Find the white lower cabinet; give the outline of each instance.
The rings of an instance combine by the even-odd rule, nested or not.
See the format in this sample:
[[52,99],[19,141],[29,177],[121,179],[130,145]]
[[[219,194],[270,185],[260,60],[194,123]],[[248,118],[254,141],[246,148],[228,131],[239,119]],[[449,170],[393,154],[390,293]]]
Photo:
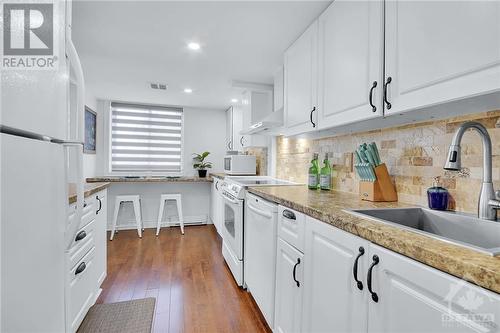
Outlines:
[[221,235],[222,229],[221,230],[222,219],[223,199],[220,191],[220,187],[222,182],[222,180],[218,178],[214,178],[213,184],[212,184],[210,200],[211,204],[210,211],[210,216],[211,220],[215,227],[219,235]]
[[286,242],[278,237],[277,250],[276,284],[275,307],[275,317],[274,332],[284,333],[297,332],[301,332],[301,323],[303,296],[304,253],[302,253]]
[[106,235],[107,221],[107,189],[96,194],[95,198],[97,207],[96,208],[96,237],[95,235],[96,243],[96,257],[95,261],[96,265],[96,277],[97,285],[96,289],[98,290],[103,282],[106,276],[107,269],[107,239]]
[[305,268],[304,279],[303,332],[359,332],[366,331],[367,325],[366,321],[368,304],[365,278],[366,274],[366,266],[368,262],[369,242],[363,239],[319,221],[306,217],[305,253],[307,264]]
[[377,294],[376,303],[369,294],[368,309],[368,332],[500,332],[500,295],[486,290],[413,260],[376,245],[372,244],[370,248],[370,268],[373,264],[371,277],[372,283],[372,291]]
[[374,244],[368,241],[310,217],[306,217],[304,254],[278,237],[275,315],[275,332],[437,332],[500,332],[500,295],[487,290]]

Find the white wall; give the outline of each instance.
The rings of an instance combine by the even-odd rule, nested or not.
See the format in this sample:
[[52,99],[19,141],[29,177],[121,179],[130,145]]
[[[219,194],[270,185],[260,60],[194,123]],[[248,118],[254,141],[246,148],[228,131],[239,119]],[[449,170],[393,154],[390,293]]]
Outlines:
[[223,159],[226,153],[225,144],[225,132],[226,120],[224,111],[189,108],[184,108],[184,173],[187,175],[193,175],[197,172],[192,168],[192,154],[207,151],[211,152],[207,160],[213,163],[213,168],[208,172],[223,172]]
[[[96,161],[96,154],[89,154],[85,153],[83,157],[83,164],[84,176],[85,178],[92,177],[96,176],[96,170],[97,166]],[[91,91],[86,87],[85,94],[85,104],[94,111],[98,113],[97,106],[97,101],[95,97]],[[102,127],[102,123],[99,118],[99,113],[96,122],[96,126],[97,126],[96,130],[98,133],[100,125]],[[98,150],[98,147],[95,148]],[[95,138],[98,139],[100,138]]]

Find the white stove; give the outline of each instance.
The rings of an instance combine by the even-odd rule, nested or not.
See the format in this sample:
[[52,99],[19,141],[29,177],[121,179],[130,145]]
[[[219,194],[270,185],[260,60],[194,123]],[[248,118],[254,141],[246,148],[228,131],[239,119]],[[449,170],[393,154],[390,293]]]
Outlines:
[[244,237],[243,233],[244,227],[244,200],[246,196],[246,188],[253,186],[276,186],[297,185],[296,183],[265,176],[226,176],[222,182],[222,194],[224,201],[222,234],[223,240],[222,253],[236,281],[239,286],[244,286],[243,263],[244,259],[243,255]]
[[281,186],[298,185],[292,182],[271,177],[265,176],[226,176],[222,184],[223,188],[223,192],[226,192],[234,198],[244,199],[247,187],[264,186]]

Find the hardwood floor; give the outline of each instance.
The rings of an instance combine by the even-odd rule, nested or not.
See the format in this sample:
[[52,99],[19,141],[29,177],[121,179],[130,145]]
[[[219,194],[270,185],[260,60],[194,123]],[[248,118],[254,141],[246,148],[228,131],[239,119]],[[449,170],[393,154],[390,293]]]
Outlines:
[[108,241],[108,274],[102,286],[103,290],[97,302],[108,303],[147,297],[156,297],[154,332],[271,332],[249,293],[237,287],[221,253],[221,239],[212,225],[186,227],[184,237],[180,233],[179,228],[163,228],[157,238],[154,229],[146,229],[141,240],[135,231],[120,231],[112,241]]

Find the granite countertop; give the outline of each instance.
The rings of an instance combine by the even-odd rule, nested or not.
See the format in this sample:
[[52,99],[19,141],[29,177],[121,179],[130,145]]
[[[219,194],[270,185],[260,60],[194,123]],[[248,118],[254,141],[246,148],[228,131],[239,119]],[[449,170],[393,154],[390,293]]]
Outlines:
[[360,200],[357,195],[349,193],[336,191],[314,191],[302,186],[284,186],[250,187],[248,191],[265,199],[298,211],[384,247],[450,274],[500,294],[500,257],[494,257],[466,248],[435,239],[421,234],[382,223],[354,216],[342,210],[347,209],[376,208],[399,208],[416,206],[397,202],[393,203],[377,203]]
[[[109,182],[96,182],[94,183],[86,183],[84,186],[84,197],[87,197],[100,191],[103,190],[109,186]],[[74,184],[70,184],[69,191],[69,203],[72,204],[72,203],[76,202],[76,185]]]
[[202,183],[209,183],[213,182],[213,178],[209,176],[205,178],[195,177],[197,176],[184,177],[186,176],[178,177],[160,177],[156,176],[148,177],[132,178],[128,178],[117,176],[104,176],[102,177],[95,177],[86,179],[88,183],[100,182],[119,183],[150,183],[165,182]]

